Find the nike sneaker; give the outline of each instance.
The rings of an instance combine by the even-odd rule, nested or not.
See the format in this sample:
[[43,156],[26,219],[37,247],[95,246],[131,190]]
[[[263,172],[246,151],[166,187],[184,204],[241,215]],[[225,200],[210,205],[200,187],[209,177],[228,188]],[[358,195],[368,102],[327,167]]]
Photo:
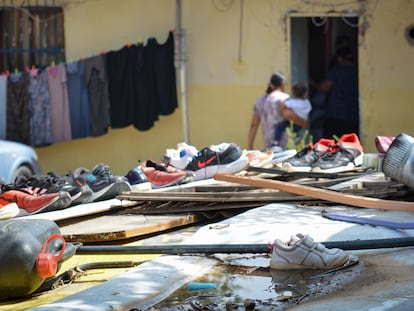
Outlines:
[[195,176],[194,181],[202,180],[211,178],[220,173],[223,174],[234,174],[246,169],[249,165],[249,161],[239,146],[234,143],[223,143],[218,145],[213,145],[203,148],[191,161],[186,167],[185,169],[194,172]]

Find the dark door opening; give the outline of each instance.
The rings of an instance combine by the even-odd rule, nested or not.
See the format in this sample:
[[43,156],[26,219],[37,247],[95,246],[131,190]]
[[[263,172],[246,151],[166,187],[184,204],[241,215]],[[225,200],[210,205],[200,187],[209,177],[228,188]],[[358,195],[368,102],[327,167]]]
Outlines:
[[335,42],[338,37],[344,36],[349,38],[350,47],[355,57],[355,63],[358,68],[358,17],[333,16],[313,17],[296,17],[292,16],[290,19],[291,80],[292,84],[299,81],[307,83],[309,88],[309,95],[313,108],[310,118],[310,130],[314,143],[324,136],[321,127],[323,126],[322,113],[325,98],[317,90],[314,86],[324,80],[328,72],[331,60],[335,52]]

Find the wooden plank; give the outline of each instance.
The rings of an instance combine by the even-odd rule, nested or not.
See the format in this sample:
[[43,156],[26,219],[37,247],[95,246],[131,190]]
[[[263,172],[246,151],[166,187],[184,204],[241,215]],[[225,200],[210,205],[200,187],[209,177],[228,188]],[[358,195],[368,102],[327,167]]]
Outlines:
[[400,201],[388,200],[345,194],[330,190],[315,188],[307,186],[273,180],[265,180],[260,178],[239,176],[226,174],[217,174],[214,178],[220,181],[236,182],[254,186],[279,190],[299,195],[303,195],[324,200],[353,206],[378,209],[414,212],[414,202]]
[[112,199],[108,200],[97,202],[81,204],[69,207],[65,209],[42,213],[34,214],[34,215],[19,217],[22,219],[48,219],[54,221],[58,221],[72,218],[92,215],[126,207],[132,206],[135,202],[120,201],[119,199]]
[[277,191],[262,191],[225,192],[174,192],[170,191],[153,193],[149,192],[124,192],[117,196],[117,198],[122,200],[137,201],[181,201],[204,202],[235,202],[258,201],[275,201],[282,196],[284,200],[288,197],[293,197],[291,195]]
[[159,232],[195,223],[206,219],[201,215],[197,214],[177,215],[154,215],[148,216],[135,214],[131,215],[108,215],[97,217],[65,226],[60,227],[61,232],[66,241],[73,242],[101,242],[122,240]]

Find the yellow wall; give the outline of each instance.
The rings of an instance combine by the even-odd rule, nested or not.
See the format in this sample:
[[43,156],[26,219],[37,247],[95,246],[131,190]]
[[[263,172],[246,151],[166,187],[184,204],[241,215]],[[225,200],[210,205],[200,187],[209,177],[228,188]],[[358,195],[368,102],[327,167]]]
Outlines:
[[[358,37],[360,42],[359,53],[362,129],[362,141],[366,152],[375,152],[374,139],[375,135],[396,135],[402,131],[414,136],[411,101],[414,96],[413,79],[414,74],[413,47],[408,44],[404,37],[405,27],[414,22],[414,2],[409,0],[371,0],[365,1],[321,0],[302,1],[298,0],[244,0],[243,28],[240,28],[240,0],[229,1],[213,0],[183,0],[182,25],[186,32],[186,51],[187,95],[190,139],[189,143],[200,149],[211,144],[233,141],[245,148],[247,143],[247,134],[253,102],[263,91],[271,73],[276,70],[286,73],[289,79],[289,43],[285,18],[292,10],[309,15],[322,14],[332,10],[352,9],[361,13],[361,27],[366,31]],[[155,37],[161,43],[165,41],[169,30],[175,28],[175,0],[87,0],[83,1],[66,1],[65,12],[66,47],[67,59],[87,57],[102,51],[117,50],[127,43],[146,42],[148,37]],[[80,139],[37,149],[44,172],[52,170],[62,174],[81,166],[91,168],[98,162],[107,163],[114,174],[123,175],[140,160],[159,161],[166,148],[175,148],[178,142],[185,141],[181,103],[174,114],[161,117],[150,131],[141,132],[132,128],[110,130],[108,134],[97,138]],[[263,148],[260,132],[254,147]],[[334,6],[343,3],[347,5]]]

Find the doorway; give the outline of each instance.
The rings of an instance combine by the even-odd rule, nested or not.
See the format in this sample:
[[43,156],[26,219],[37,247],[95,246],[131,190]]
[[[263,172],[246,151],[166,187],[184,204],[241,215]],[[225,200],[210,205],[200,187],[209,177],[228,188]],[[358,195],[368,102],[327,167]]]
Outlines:
[[323,106],[327,95],[320,92],[314,87],[323,80],[327,75],[332,57],[335,52],[335,43],[338,37],[344,37],[349,38],[349,44],[355,58],[355,63],[358,69],[358,17],[338,16],[290,16],[290,61],[291,83],[300,82],[307,83],[309,91],[308,95],[312,105],[312,110],[309,121],[310,126],[309,130],[314,142],[323,137]]

